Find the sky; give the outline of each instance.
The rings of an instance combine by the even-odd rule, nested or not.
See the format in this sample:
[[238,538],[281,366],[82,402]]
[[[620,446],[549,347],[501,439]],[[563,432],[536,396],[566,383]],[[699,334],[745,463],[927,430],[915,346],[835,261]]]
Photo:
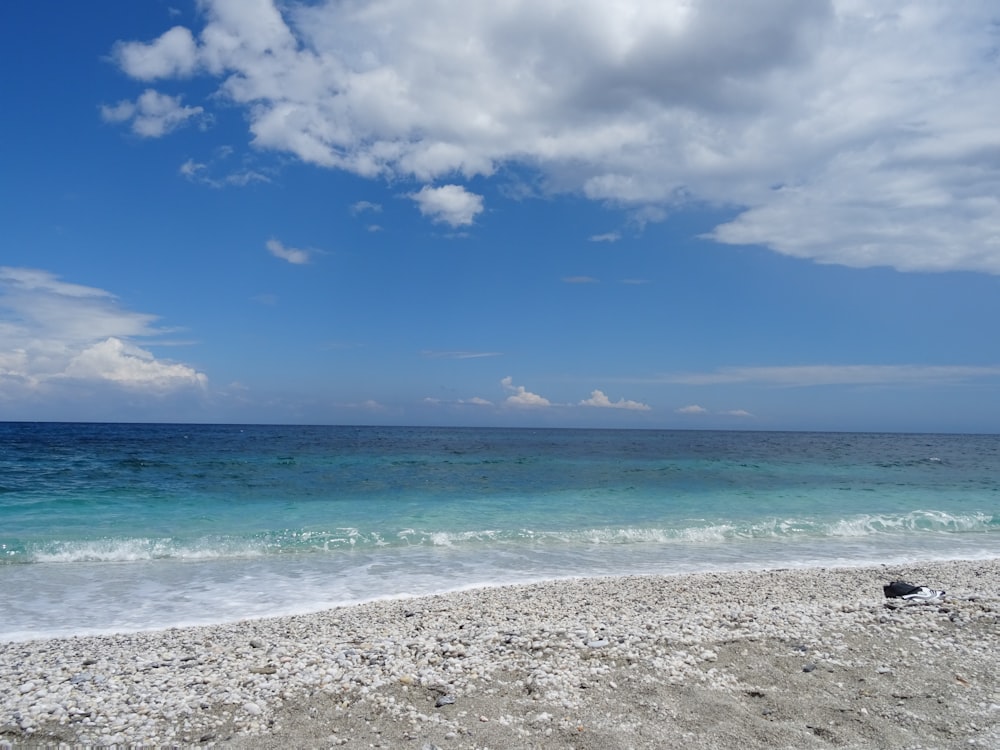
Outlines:
[[1000,432],[1000,10],[993,1],[829,0],[309,0],[103,0],[99,3],[9,1],[0,6],[4,112],[0,120],[0,420],[22,420],[967,432]]

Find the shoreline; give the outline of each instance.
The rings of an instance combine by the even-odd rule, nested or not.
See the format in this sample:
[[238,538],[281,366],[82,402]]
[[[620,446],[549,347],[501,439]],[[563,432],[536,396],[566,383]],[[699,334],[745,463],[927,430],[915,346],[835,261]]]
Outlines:
[[472,590],[569,581],[659,575],[733,574],[752,571],[864,568],[887,564],[901,570],[941,562],[1000,559],[1000,550],[991,551],[980,545],[969,551],[956,544],[949,555],[924,549],[918,554],[897,555],[895,550],[884,550],[880,559],[870,550],[853,549],[855,560],[849,554],[778,557],[750,560],[729,553],[729,559],[703,558],[704,545],[691,551],[699,557],[677,555],[671,559],[620,558],[618,549],[594,550],[589,560],[576,560],[570,569],[544,568],[546,560],[539,560],[536,573],[505,569],[501,560],[484,575],[468,569],[469,550],[449,560],[432,555],[402,560],[394,556],[377,562],[393,566],[398,575],[367,578],[362,565],[325,564],[337,556],[311,555],[300,559],[293,555],[276,555],[275,559],[171,560],[122,565],[93,562],[52,565],[13,565],[0,567],[0,587],[5,590],[8,617],[0,622],[0,643],[77,637],[144,633],[181,628],[213,627],[251,620],[303,616],[370,603],[456,593]]
[[[790,568],[756,571],[568,579],[363,603],[315,613],[168,630],[0,643],[0,673],[8,688],[0,698],[0,746],[29,747],[48,744],[211,745],[241,747],[534,748],[778,747],[943,748],[1000,746],[1000,559],[844,568]],[[948,590],[944,604],[907,604],[885,599],[880,586],[897,579]]]

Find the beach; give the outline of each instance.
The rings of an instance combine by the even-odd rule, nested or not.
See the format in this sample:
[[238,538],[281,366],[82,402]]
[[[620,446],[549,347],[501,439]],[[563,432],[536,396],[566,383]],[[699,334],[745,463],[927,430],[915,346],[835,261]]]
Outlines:
[[[5,687],[0,698],[0,746],[29,747],[59,745],[405,748],[754,748],[956,748],[1000,746],[1000,561],[994,559],[835,569],[821,568],[575,579],[364,603],[311,614],[160,631],[0,643],[0,674]],[[882,585],[898,579],[947,590],[944,603],[909,603],[883,597]]]

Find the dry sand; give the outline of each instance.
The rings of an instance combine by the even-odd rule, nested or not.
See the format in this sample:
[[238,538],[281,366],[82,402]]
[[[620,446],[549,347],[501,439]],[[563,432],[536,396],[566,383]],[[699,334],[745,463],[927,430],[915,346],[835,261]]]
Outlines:
[[[573,580],[364,604],[309,615],[158,632],[0,644],[0,748],[75,745],[212,746],[267,748],[545,748],[591,750],[618,748],[891,748],[895,749],[1000,748],[1000,560],[849,569],[819,569]],[[944,604],[906,604],[883,598],[881,585],[897,579],[948,590]]]

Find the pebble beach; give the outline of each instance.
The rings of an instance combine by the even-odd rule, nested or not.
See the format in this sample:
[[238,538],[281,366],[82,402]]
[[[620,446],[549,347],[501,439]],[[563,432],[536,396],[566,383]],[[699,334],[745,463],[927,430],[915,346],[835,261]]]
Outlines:
[[[153,746],[412,748],[720,748],[1000,748],[1000,560],[835,569],[795,569],[566,580],[367,603],[311,614],[194,628],[0,643],[0,747]],[[947,590],[945,602],[912,604],[883,597],[882,585],[898,579]]]

